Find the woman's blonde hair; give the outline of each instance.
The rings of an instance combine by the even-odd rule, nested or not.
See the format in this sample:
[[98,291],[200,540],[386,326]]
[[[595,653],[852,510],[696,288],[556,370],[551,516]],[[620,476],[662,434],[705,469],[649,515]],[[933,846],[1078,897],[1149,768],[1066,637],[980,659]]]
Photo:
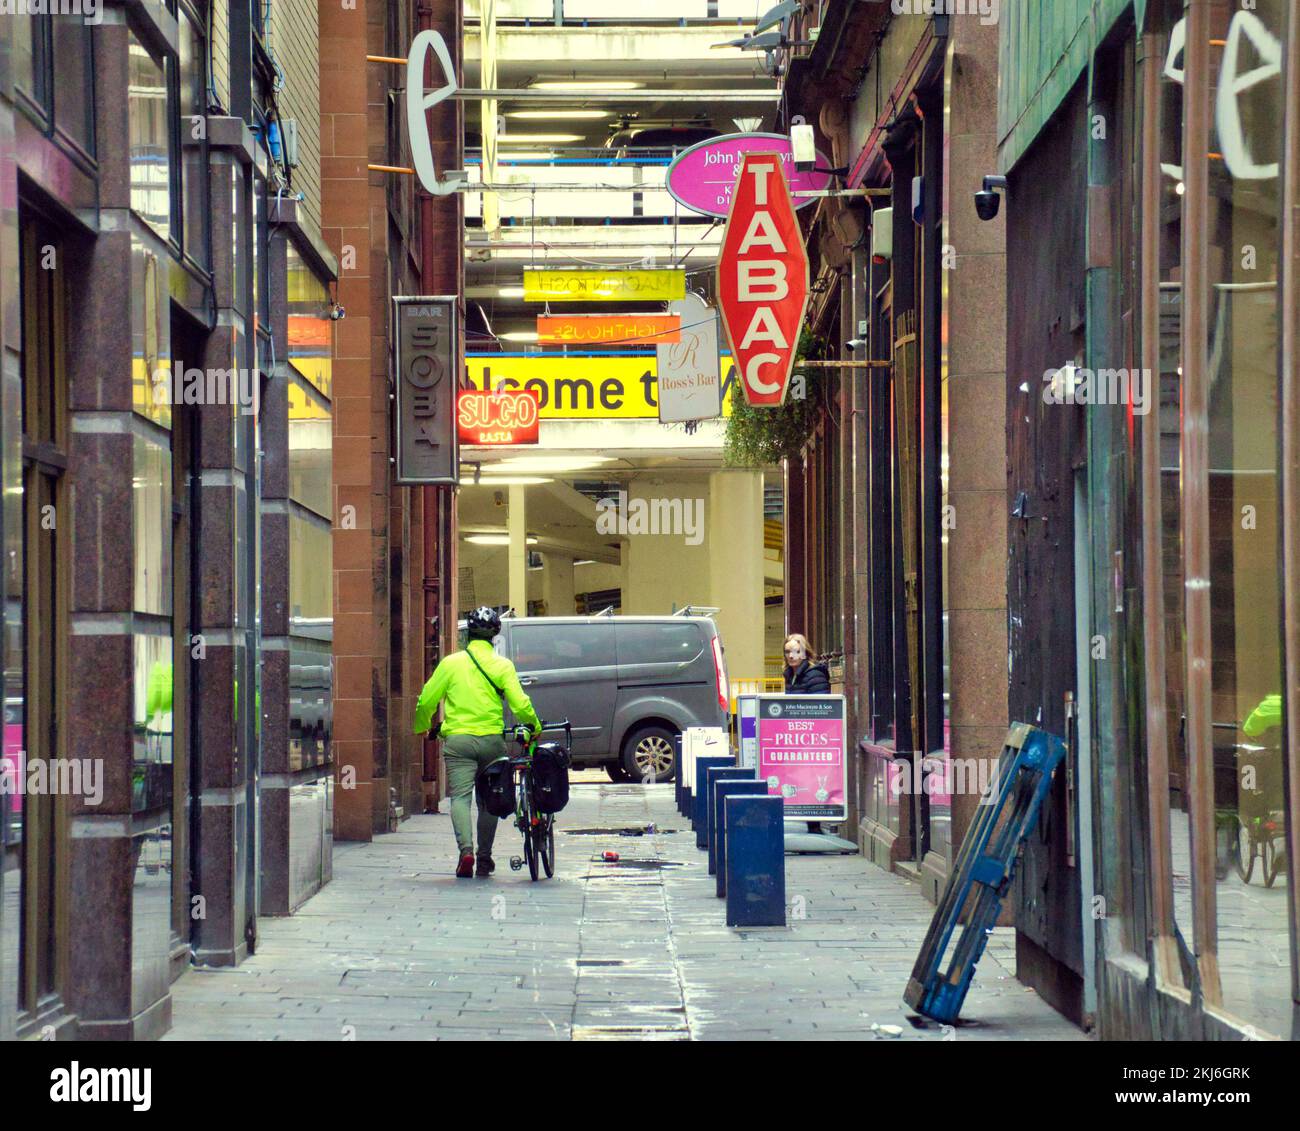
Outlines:
[[797,642],[803,650],[806,659],[812,661],[814,657],[813,649],[806,636],[800,633],[792,633],[787,636],[783,644],[783,653],[791,641]]

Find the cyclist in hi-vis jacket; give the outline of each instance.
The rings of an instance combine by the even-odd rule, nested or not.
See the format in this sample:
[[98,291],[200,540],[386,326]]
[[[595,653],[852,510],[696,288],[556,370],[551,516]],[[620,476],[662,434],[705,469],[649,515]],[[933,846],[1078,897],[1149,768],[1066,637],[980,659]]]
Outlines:
[[[446,762],[452,821],[459,853],[457,878],[468,878],[476,873],[471,820],[471,799],[479,770],[507,755],[504,731],[504,705],[508,704],[517,722],[540,732],[540,720],[527,694],[522,689],[513,662],[495,652],[491,642],[501,631],[501,618],[492,608],[480,607],[467,617],[467,648],[443,658],[421,691],[415,712],[414,733],[427,733],[440,703],[444,703],[444,717],[439,730]],[[477,876],[486,877],[495,871],[491,853],[498,819],[479,806],[477,826],[478,839]]]

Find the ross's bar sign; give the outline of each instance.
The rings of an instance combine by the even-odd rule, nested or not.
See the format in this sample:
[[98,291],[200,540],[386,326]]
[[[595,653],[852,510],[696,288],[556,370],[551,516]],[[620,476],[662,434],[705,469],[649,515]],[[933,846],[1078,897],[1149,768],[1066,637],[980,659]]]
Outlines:
[[395,330],[397,483],[406,485],[458,483],[458,449],[456,427],[456,395],[460,365],[457,299],[453,296],[395,296]]

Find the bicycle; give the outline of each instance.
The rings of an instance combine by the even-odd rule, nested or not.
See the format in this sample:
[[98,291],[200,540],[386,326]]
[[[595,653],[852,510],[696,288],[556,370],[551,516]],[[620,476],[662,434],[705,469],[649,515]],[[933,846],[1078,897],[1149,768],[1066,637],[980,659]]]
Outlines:
[[544,870],[547,878],[553,877],[555,860],[554,833],[554,813],[537,813],[534,801],[532,762],[538,736],[547,731],[563,730],[565,734],[564,762],[566,769],[571,761],[572,738],[570,721],[566,719],[556,722],[542,722],[541,727],[534,736],[526,726],[518,726],[502,731],[505,737],[513,736],[521,751],[508,759],[516,781],[516,801],[515,824],[524,838],[524,857],[511,856],[510,868],[517,872],[527,863],[532,881],[538,881],[540,871]]

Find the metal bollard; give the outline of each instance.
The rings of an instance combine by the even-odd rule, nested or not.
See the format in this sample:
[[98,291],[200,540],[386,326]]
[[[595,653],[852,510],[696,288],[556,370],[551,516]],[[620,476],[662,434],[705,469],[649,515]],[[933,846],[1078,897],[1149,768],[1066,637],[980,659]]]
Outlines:
[[713,871],[714,852],[713,848],[714,802],[717,786],[722,780],[754,779],[755,770],[730,765],[719,768],[710,768],[706,773],[704,800],[704,818],[701,831],[697,841],[697,847],[705,848],[709,854],[711,875]]
[[710,828],[709,847],[709,873],[716,875],[716,894],[720,898],[726,895],[725,846],[725,799],[730,796],[766,796],[769,788],[765,781],[756,781],[753,776],[754,771],[750,769],[748,778],[737,778],[717,781],[714,788],[713,816]]
[[785,926],[784,829],[784,800],[780,796],[729,796],[724,803],[725,814],[727,887],[726,892],[726,922],[728,926]]
[[692,801],[692,827],[696,834],[696,847],[703,849],[706,843],[703,837],[706,805],[708,797],[706,772],[709,768],[734,767],[734,759],[730,756],[713,755],[695,758],[694,785]]

